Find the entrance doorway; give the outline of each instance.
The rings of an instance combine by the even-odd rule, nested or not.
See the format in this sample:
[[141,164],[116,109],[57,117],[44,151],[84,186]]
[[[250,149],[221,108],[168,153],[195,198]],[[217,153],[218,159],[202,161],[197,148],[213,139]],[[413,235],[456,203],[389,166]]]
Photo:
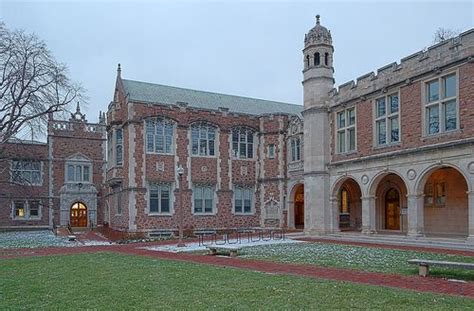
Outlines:
[[299,229],[303,229],[304,227],[304,185],[301,184],[297,186],[294,197],[294,210],[295,228]]
[[71,206],[70,217],[70,226],[73,227],[87,227],[87,209],[86,205],[80,202],[76,202]]
[[385,222],[387,230],[400,230],[400,199],[399,192],[394,188],[392,188],[387,191],[385,199]]

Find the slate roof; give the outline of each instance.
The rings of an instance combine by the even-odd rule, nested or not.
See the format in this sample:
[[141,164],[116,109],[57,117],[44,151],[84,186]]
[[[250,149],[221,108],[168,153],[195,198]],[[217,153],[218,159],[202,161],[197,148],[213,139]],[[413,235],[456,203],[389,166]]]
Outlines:
[[300,115],[303,110],[303,105],[298,105],[266,100],[209,92],[156,84],[132,80],[122,79],[125,92],[129,97],[129,101],[175,105],[179,102],[187,103],[189,107],[208,110],[217,110],[220,108],[228,108],[230,112],[254,115],[259,115],[273,113],[279,113]]

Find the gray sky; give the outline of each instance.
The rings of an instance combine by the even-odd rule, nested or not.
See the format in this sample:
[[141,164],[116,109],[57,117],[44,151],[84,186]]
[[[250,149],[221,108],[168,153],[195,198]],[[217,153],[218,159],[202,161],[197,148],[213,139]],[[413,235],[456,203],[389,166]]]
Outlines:
[[35,33],[45,41],[57,59],[67,64],[70,70],[71,78],[83,84],[90,99],[86,111],[89,121],[97,121],[98,110],[106,110],[113,94],[117,63],[122,63],[122,76],[125,78],[176,86],[302,104],[302,53],[304,34],[315,25],[315,14],[321,14],[321,24],[331,30],[335,51],[334,61],[336,86],[418,51],[431,44],[435,30],[441,27],[462,31],[474,27],[474,1],[417,1],[379,2],[261,1],[256,2],[244,1],[123,1],[116,3],[109,1],[22,1],[0,0],[0,18],[10,29],[19,28]]

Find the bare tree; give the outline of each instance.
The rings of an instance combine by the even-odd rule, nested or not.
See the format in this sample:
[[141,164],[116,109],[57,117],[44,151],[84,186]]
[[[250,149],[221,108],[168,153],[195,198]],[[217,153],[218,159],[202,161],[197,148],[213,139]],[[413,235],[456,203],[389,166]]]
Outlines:
[[434,44],[450,39],[456,37],[459,33],[460,32],[451,29],[445,28],[438,28],[434,34],[433,43]]
[[35,129],[36,134],[44,133],[46,123],[49,113],[64,111],[74,101],[81,99],[82,87],[68,79],[68,71],[65,65],[57,62],[47,48],[45,43],[33,34],[28,34],[20,30],[10,31],[4,24],[0,22],[0,144],[6,142],[22,130],[26,129],[31,130]]

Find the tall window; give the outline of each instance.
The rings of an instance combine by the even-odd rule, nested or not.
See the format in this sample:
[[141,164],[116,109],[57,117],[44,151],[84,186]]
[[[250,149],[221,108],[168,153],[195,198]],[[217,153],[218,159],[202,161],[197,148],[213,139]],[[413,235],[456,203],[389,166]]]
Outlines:
[[194,214],[213,214],[213,208],[214,190],[212,186],[203,186],[197,185],[199,186],[194,186],[193,195],[194,193]]
[[108,134],[107,147],[108,147],[107,154],[108,167],[110,167],[112,166],[113,152],[113,133],[111,130]]
[[348,191],[344,188],[343,188],[340,193],[340,213],[343,214],[348,214],[349,212],[349,196]]
[[116,129],[116,155],[115,153],[116,161],[116,165],[121,166],[123,163],[123,130],[121,129]]
[[268,158],[270,159],[274,159],[275,157],[275,145],[273,144],[269,144],[268,147]]
[[173,123],[169,121],[164,119],[159,118],[157,119],[150,119],[146,121],[147,152],[166,153],[172,153],[173,135]]
[[17,183],[33,185],[41,185],[42,181],[41,180],[41,161],[29,160],[12,160],[12,181]]
[[157,184],[150,186],[149,205],[149,209],[150,213],[170,213],[170,207],[171,205],[170,200],[171,184]]
[[325,55],[325,65],[328,66],[329,62],[329,53],[326,52]]
[[395,143],[399,142],[399,99],[398,94],[392,94],[387,96],[377,99],[375,103],[376,117],[375,125],[376,141],[377,145],[383,145],[388,144]]
[[457,80],[455,72],[428,82],[425,85],[425,107],[426,133],[429,135],[441,133],[456,130],[458,126],[457,87]]
[[211,156],[215,156],[215,143],[216,129],[213,125],[202,124],[197,124],[192,126],[191,130],[192,150],[192,155]]
[[356,108],[352,107],[337,113],[337,118],[336,122],[337,128],[337,153],[343,153],[353,151],[355,150],[356,142],[356,137],[355,133],[356,129],[356,118],[355,109]]
[[86,164],[67,164],[66,180],[69,182],[90,182],[91,180],[91,166]]
[[234,212],[237,214],[248,214],[252,213],[252,205],[253,189],[249,188],[235,187],[234,192]]
[[252,159],[253,157],[254,132],[253,130],[242,128],[238,129],[234,129],[232,132],[232,144],[233,156],[243,159]]
[[301,140],[299,137],[295,137],[290,139],[291,160],[292,162],[299,161],[301,160]]
[[13,219],[26,220],[33,219],[33,220],[41,218],[41,202],[38,200],[14,200],[13,203]]
[[314,54],[314,65],[316,66],[320,65],[320,53],[318,52]]

